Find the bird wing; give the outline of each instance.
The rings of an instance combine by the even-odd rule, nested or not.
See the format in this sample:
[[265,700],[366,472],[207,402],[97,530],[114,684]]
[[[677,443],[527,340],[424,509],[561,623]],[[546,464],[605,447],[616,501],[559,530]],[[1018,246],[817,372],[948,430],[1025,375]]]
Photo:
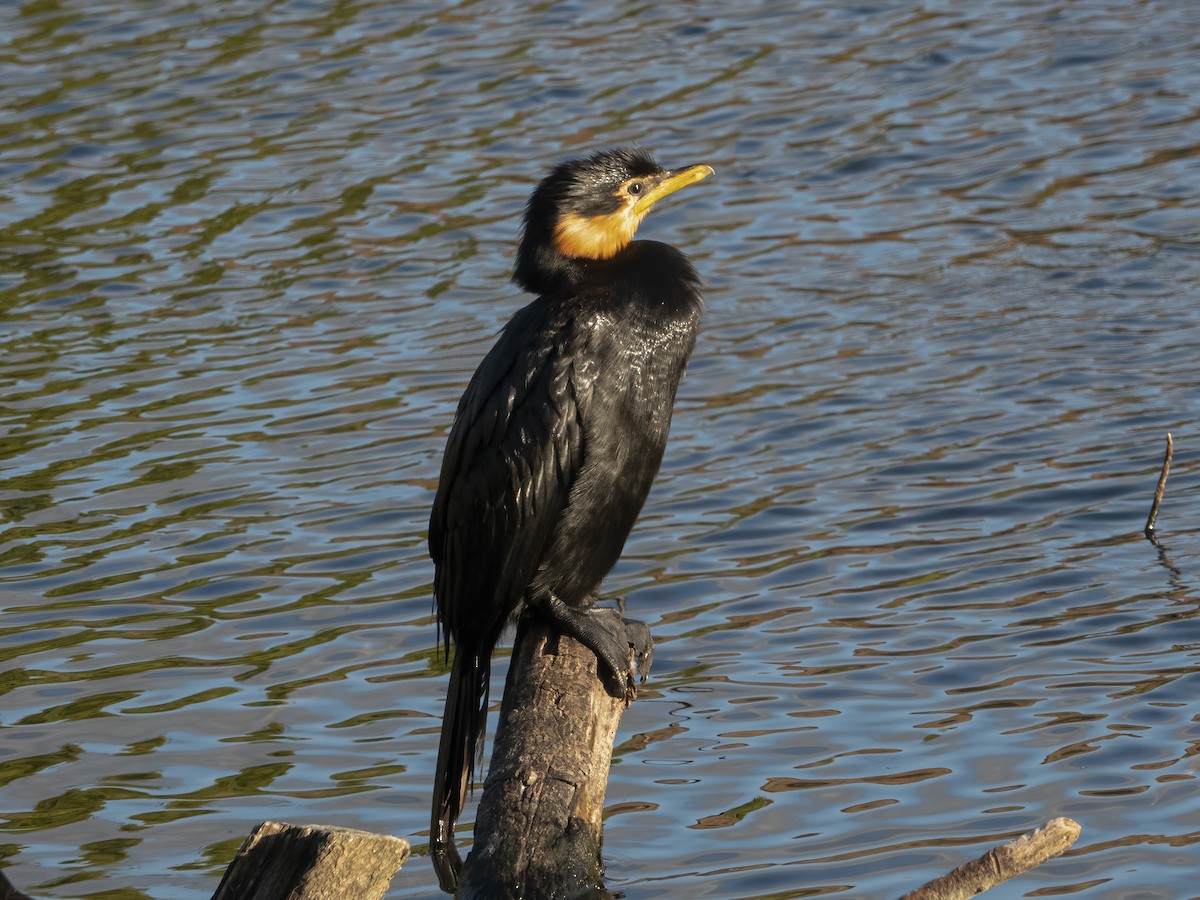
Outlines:
[[574,346],[575,332],[547,302],[538,300],[515,315],[475,373],[459,405],[446,450],[430,523],[429,545],[436,568],[434,590],[440,622],[447,635],[457,642],[479,641],[486,634],[493,642],[519,603],[543,558],[584,458],[583,419],[596,373]]

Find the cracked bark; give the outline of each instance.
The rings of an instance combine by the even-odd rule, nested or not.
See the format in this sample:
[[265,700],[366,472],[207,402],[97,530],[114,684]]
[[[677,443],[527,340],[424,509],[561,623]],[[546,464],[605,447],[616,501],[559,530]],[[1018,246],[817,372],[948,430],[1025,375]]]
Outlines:
[[527,617],[519,624],[488,775],[476,817],[474,846],[464,865],[458,896],[461,900],[500,900],[504,898],[606,898],[601,857],[602,815],[613,741],[625,703],[609,694],[597,672],[596,655],[573,639],[555,632],[535,618]]

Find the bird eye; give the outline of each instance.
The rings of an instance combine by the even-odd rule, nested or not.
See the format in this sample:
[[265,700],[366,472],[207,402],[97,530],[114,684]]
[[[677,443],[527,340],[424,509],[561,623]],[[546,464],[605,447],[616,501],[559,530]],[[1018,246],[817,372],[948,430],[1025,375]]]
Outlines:
[[627,191],[631,195],[636,196],[642,193],[644,189],[643,183],[639,181],[635,181],[628,185]]

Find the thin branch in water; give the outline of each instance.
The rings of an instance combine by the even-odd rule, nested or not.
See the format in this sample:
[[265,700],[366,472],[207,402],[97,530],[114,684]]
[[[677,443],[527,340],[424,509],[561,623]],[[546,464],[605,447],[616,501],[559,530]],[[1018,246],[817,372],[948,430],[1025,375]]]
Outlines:
[[1168,432],[1166,450],[1152,504],[1144,530],[1144,534],[1149,538],[1153,538],[1156,522],[1173,456],[1173,436]]
[[1081,833],[1080,825],[1072,819],[1060,817],[1005,844],[995,847],[979,858],[905,895],[900,900],[967,900],[1034,867],[1042,862],[1066,851]]

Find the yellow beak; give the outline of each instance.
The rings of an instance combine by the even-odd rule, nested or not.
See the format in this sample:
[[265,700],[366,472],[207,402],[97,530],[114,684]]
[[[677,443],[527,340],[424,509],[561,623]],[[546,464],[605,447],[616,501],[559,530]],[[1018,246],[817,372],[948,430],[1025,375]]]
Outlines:
[[696,165],[671,171],[659,176],[657,180],[649,182],[649,189],[633,204],[632,213],[640,218],[646,214],[654,204],[671,193],[714,174],[714,169],[707,165]]

